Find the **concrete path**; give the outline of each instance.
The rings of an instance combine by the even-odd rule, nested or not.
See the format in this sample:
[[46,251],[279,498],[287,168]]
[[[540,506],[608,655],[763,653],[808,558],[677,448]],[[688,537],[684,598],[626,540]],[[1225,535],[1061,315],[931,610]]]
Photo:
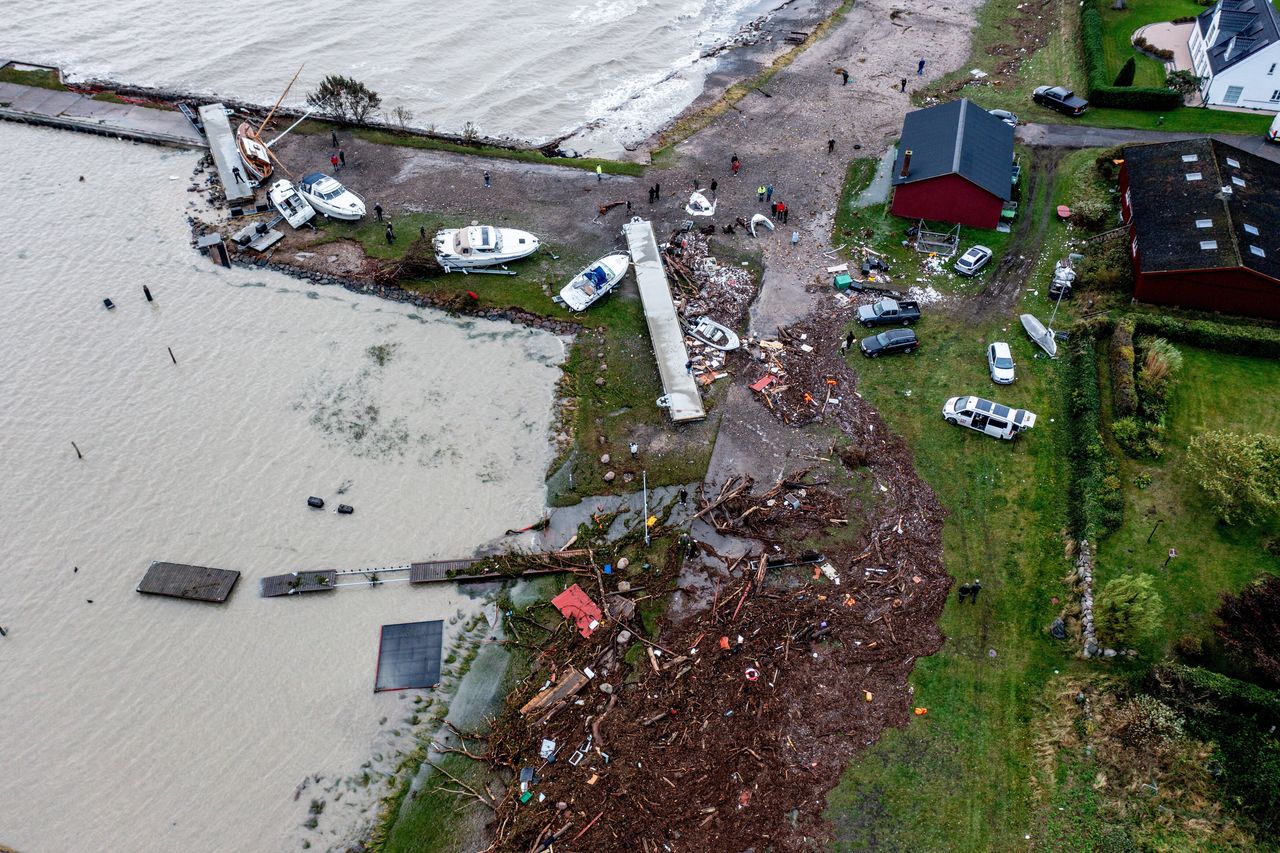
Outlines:
[[32,87],[0,81],[0,119],[36,124],[176,147],[201,148],[207,147],[204,138],[180,112],[97,100],[74,92]]
[[1251,135],[1209,134],[1190,132],[1171,132],[1148,130],[1100,128],[1077,124],[1028,124],[1019,126],[1016,134],[1019,141],[1031,146],[1062,147],[1068,148],[1111,147],[1119,145],[1192,139],[1208,136],[1274,162],[1280,162],[1280,147],[1267,142],[1265,138]]

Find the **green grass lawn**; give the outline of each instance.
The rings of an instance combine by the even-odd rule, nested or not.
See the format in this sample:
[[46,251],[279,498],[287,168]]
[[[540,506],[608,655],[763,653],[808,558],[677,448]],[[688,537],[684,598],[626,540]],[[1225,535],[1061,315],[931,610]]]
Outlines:
[[1109,2],[1087,1],[1096,3],[1101,16],[1104,33],[1104,53],[1111,81],[1130,57],[1136,58],[1134,87],[1162,87],[1166,76],[1163,62],[1141,53],[1132,46],[1132,37],[1136,30],[1148,24],[1196,16],[1205,9],[1193,0],[1126,0],[1126,10],[1113,10]]
[[65,90],[65,87],[60,80],[57,71],[49,69],[18,69],[7,65],[0,68],[0,82],[5,82],[54,90]]
[[[1280,435],[1280,362],[1181,347],[1185,361],[1171,400],[1166,454],[1156,464],[1128,459],[1123,466],[1126,502],[1124,526],[1100,544],[1098,578],[1100,584],[1129,570],[1151,574],[1166,605],[1166,630],[1144,650],[1156,656],[1169,651],[1182,635],[1208,636],[1222,591],[1236,591],[1264,571],[1280,574],[1280,557],[1267,554],[1262,541],[1280,532],[1219,524],[1185,467],[1185,450],[1190,439],[1200,432],[1219,429]],[[1152,481],[1146,489],[1139,488],[1136,481],[1143,473]],[[1162,568],[1169,548],[1177,548],[1178,556]]]

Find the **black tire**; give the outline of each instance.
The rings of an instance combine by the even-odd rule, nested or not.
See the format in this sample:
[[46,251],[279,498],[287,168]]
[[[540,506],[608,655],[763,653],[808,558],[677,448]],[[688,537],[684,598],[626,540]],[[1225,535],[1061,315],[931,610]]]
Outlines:
[[958,421],[953,417],[948,416],[946,419],[947,423],[953,425],[957,425]]
[[872,323],[863,321],[861,324],[864,328],[872,328]]
[[878,352],[868,353],[868,357],[872,358],[876,358],[881,354],[877,351]]
[[911,346],[907,348],[906,348],[905,352],[908,354],[912,354],[916,351],[917,347],[915,346]]

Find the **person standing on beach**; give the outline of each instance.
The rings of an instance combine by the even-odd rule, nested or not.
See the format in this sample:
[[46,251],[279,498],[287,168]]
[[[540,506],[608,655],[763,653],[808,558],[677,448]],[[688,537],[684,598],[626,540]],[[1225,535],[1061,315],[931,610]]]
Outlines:
[[489,171],[485,169],[483,176],[484,186],[487,188],[491,188],[491,175]]
[[654,190],[651,186],[648,191],[648,200],[650,204],[653,204],[655,199],[654,196]]
[[700,191],[700,179],[694,176],[693,181],[693,188],[694,192]]
[[734,176],[738,175],[741,167],[741,163],[737,155],[735,153],[731,159],[731,171]]
[[774,192],[774,188],[772,184],[768,184],[766,187],[765,202],[771,202],[772,196]]
[[842,76],[842,86],[847,86],[850,77],[849,73],[847,69],[841,68],[839,72]]
[[782,216],[785,225],[788,221],[788,216],[789,212],[785,203],[779,202],[777,205],[777,213]]
[[660,200],[660,183],[655,183],[654,190],[654,194],[655,200]]
[[388,245],[392,245],[395,240],[394,230],[391,222],[386,222],[385,235],[386,241]]
[[339,148],[339,140],[336,131],[331,131],[331,144],[333,148]]
[[907,84],[907,78],[901,78],[900,85],[900,92],[905,93],[906,88]]
[[379,203],[375,203],[374,207],[373,207],[375,214],[376,221],[383,222],[383,209]]
[[345,153],[343,149],[339,148],[338,154],[339,158],[340,164],[344,169],[346,165],[345,157]]
[[598,163],[595,170],[596,172],[598,182],[602,182],[602,165]]
[[710,185],[710,190],[714,197],[717,191],[718,183],[714,178]]
[[917,75],[922,77],[926,62],[925,58],[921,58],[918,63]]
[[757,190],[758,196],[758,202],[765,202],[766,189],[765,185],[760,185]]
[[832,138],[828,140],[828,154],[833,153],[836,143],[836,139]]
[[330,159],[333,170],[336,172],[340,170],[340,162],[337,154],[333,154]]

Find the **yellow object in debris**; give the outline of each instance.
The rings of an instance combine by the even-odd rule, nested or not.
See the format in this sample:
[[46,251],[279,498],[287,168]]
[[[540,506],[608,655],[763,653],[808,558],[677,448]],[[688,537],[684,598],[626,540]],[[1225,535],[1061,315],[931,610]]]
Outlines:
[[873,694],[869,691],[865,691],[865,698],[867,702],[871,702],[873,699]]
[[914,710],[915,715],[922,716],[928,713],[928,708],[916,707]]
[[658,520],[656,516],[650,516],[647,520],[646,524],[648,527],[652,527],[656,524]]

